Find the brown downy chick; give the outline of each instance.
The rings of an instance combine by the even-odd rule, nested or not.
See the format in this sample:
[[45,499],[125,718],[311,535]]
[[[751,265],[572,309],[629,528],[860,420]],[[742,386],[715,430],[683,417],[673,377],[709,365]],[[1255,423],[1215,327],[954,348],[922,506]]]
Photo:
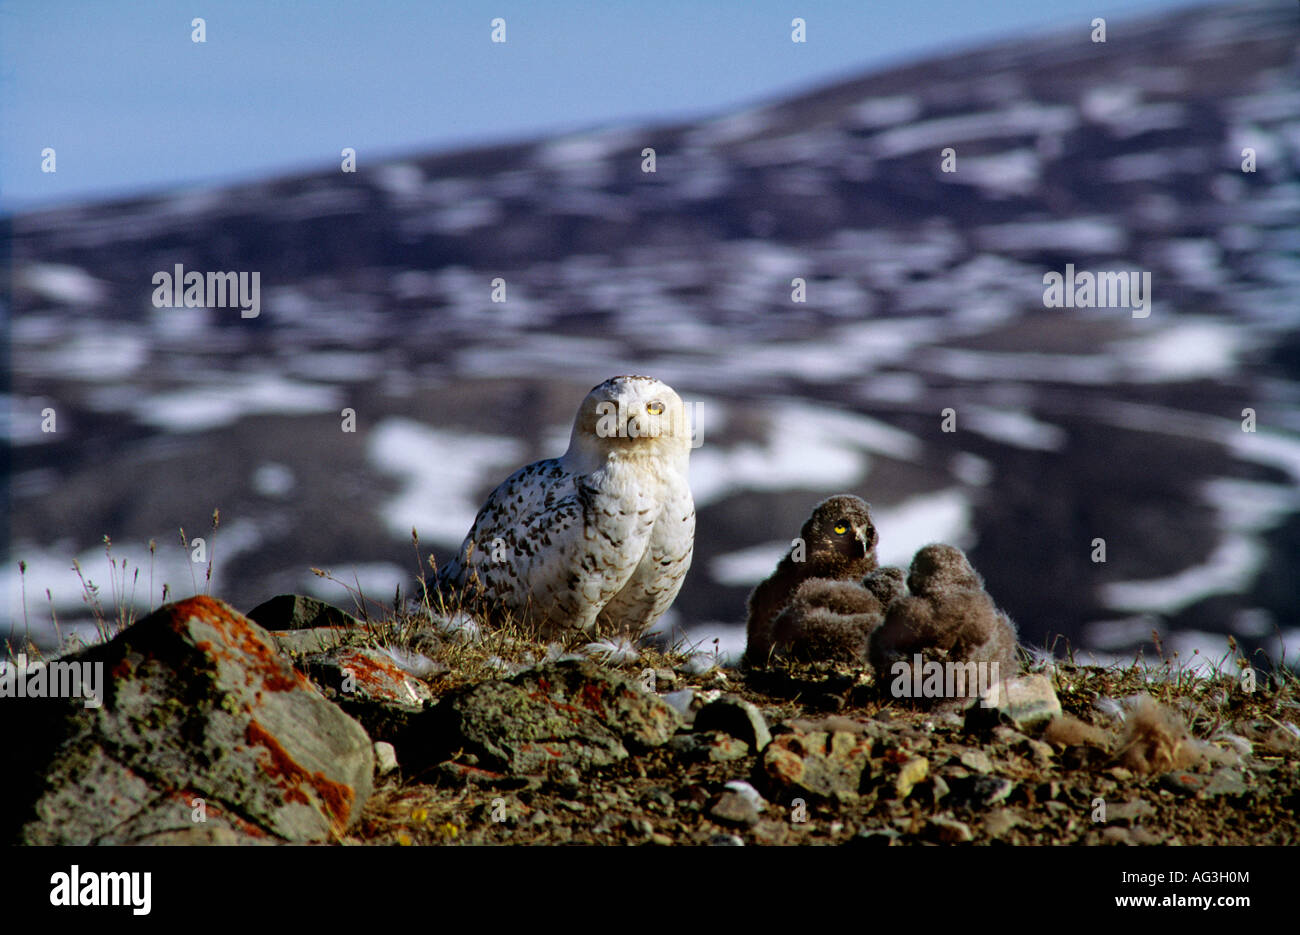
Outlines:
[[858,583],[817,578],[804,581],[795,592],[791,601],[773,622],[771,643],[773,655],[808,661],[865,662],[870,634],[884,620],[884,608],[877,597]]
[[857,580],[877,567],[876,546],[879,537],[871,520],[869,505],[860,498],[850,495],[836,495],[820,502],[802,526],[799,539],[770,576],[754,589],[748,600],[746,661],[752,666],[767,663],[772,647],[771,636],[773,621],[789,603],[801,583],[810,578],[826,578],[834,580]]
[[876,569],[867,574],[862,581],[862,585],[876,597],[883,609],[887,609],[895,600],[905,595],[906,589],[904,581],[905,575],[902,569],[891,566],[884,566]]
[[1150,697],[1143,695],[1126,719],[1124,733],[1117,750],[1117,758],[1122,765],[1139,774],[1151,774],[1189,767],[1205,758],[1200,745],[1196,744],[1179,716]]
[[911,563],[908,579],[911,596],[896,599],[888,609],[885,621],[872,635],[868,656],[880,680],[886,679],[894,662],[901,660],[911,664],[916,653],[925,660],[998,664],[998,678],[1014,677],[1018,670],[1016,631],[1008,617],[996,607],[991,597],[983,590],[983,583],[961,550],[946,544],[933,544],[920,549]]

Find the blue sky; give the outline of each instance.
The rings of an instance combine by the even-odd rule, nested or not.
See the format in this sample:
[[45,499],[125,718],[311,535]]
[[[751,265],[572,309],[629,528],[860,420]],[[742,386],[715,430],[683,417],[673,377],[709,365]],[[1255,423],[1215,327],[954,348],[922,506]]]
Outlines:
[[[715,113],[921,55],[1073,24],[1083,31],[1095,15],[1111,23],[1187,3],[1183,0],[928,0],[922,3],[808,0],[667,0],[591,3],[544,0],[441,3],[327,0],[299,4],[280,0],[158,0],[82,2],[0,0],[0,208],[8,210],[337,165],[341,148],[356,147],[360,162],[395,154],[517,138],[594,125]],[[798,15],[807,21],[807,44],[790,42],[790,21]],[[490,20],[506,18],[507,43],[490,43]],[[206,19],[207,42],[192,43],[190,21],[197,15]],[[56,148],[57,173],[40,172],[42,148]]]

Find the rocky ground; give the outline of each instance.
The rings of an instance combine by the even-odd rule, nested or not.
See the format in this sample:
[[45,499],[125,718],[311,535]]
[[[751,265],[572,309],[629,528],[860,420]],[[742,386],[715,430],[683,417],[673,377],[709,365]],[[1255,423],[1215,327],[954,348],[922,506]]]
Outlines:
[[[104,664],[94,706],[82,699],[10,698],[0,712],[14,755],[2,781],[12,808],[0,836],[27,843],[658,844],[918,844],[922,843],[1295,844],[1300,836],[1300,705],[1294,674],[1268,675],[1227,659],[1215,678],[1197,677],[1168,665],[1106,670],[1040,659],[988,701],[917,708],[894,701],[865,670],[824,665],[744,671],[708,666],[708,656],[630,650],[614,644],[567,647],[530,641],[523,632],[482,632],[466,617],[392,613],[359,620],[310,598],[282,596],[242,615],[220,601],[201,596],[167,606],[103,643],[58,660]],[[0,676],[35,678],[43,664],[10,660]]]

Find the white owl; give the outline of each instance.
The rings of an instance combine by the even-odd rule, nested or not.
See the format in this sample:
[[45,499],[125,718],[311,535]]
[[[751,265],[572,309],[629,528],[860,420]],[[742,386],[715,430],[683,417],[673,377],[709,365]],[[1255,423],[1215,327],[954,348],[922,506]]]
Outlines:
[[683,403],[675,391],[657,379],[643,376],[618,376],[593,388],[577,410],[568,449],[561,458],[539,461],[518,470],[491,492],[456,556],[438,571],[439,591],[490,621],[509,614],[549,636],[565,631],[638,638],[667,610],[677,595],[692,558],[695,512],[687,475],[692,439]]

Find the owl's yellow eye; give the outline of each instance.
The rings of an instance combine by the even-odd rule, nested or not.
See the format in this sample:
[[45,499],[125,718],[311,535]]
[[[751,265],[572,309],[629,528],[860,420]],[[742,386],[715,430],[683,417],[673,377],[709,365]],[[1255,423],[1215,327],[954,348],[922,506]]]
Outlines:
[[651,415],[657,416],[663,413],[664,409],[664,405],[656,400],[647,404],[646,411]]
[[846,533],[848,529],[847,525],[841,523],[834,526],[834,532],[837,534],[842,535]]

